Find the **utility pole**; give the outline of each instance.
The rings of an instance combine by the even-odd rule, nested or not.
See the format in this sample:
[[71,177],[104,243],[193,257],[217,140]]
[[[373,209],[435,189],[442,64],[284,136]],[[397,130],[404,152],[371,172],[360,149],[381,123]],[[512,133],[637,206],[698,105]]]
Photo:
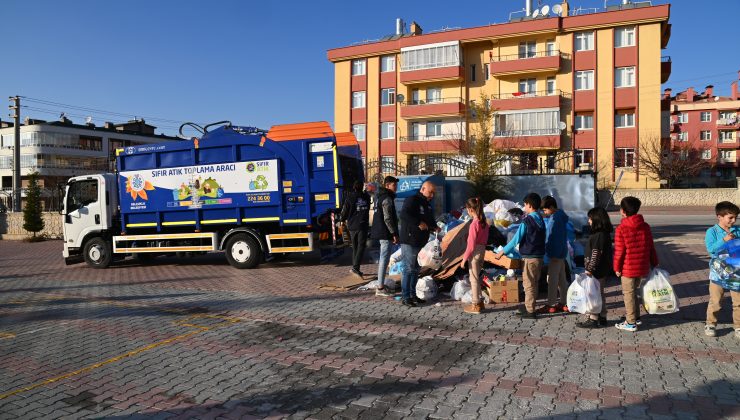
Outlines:
[[8,107],[15,112],[11,115],[14,119],[14,137],[13,160],[13,179],[12,190],[13,212],[21,212],[21,195],[20,148],[20,111],[21,107],[20,102],[20,96],[15,96],[8,99],[14,104]]

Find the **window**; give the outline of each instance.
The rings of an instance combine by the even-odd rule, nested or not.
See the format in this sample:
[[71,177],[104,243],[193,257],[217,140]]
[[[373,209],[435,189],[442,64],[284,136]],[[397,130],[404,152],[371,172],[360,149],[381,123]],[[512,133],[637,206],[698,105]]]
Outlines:
[[547,56],[552,56],[557,55],[556,45],[554,40],[547,40],[546,42],[546,46],[545,50]]
[[560,116],[558,108],[549,110],[529,111],[505,111],[497,112],[494,119],[494,136],[501,137],[514,137],[538,135],[556,135],[560,134],[559,124],[560,122]]
[[711,159],[712,155],[711,154],[711,149],[703,149],[701,155],[701,159]]
[[435,103],[442,102],[442,89],[440,88],[427,88],[426,95],[426,99],[427,103]]
[[395,156],[381,156],[381,171],[384,173],[394,173],[396,172],[395,163]]
[[575,90],[593,90],[594,82],[594,70],[587,70],[585,71],[576,71],[576,83]]
[[413,105],[420,104],[420,93],[419,89],[413,89],[411,92],[411,104]]
[[555,95],[556,93],[556,80],[554,76],[552,77],[548,77],[546,80],[546,94],[549,95]]
[[710,141],[711,139],[711,131],[706,130],[702,130],[700,133],[700,139],[703,141]]
[[593,129],[593,114],[576,114],[575,119],[575,130],[588,130]]
[[490,70],[489,65],[490,64],[486,63],[484,65],[484,80],[486,80],[486,81],[490,79]]
[[588,32],[579,32],[575,34],[575,51],[585,51],[594,49],[594,32],[590,31]]
[[396,68],[396,60],[394,55],[386,55],[381,57],[381,72],[394,72]]
[[719,150],[719,155],[720,159],[727,161],[734,161],[735,159],[735,151],[733,150]]
[[70,213],[81,208],[97,201],[98,199],[98,182],[94,180],[85,180],[83,181],[77,181],[71,184],[67,193],[66,212]]
[[538,170],[538,153],[523,153],[519,155],[520,167],[521,169],[530,170]]
[[393,105],[395,104],[395,88],[386,88],[381,90],[381,104],[382,106]]
[[366,128],[365,124],[353,124],[352,127],[352,131],[354,135],[358,141],[362,141],[366,140]]
[[621,67],[616,69],[615,74],[615,87],[619,88],[624,87],[635,87],[635,67]]
[[734,139],[732,131],[719,131],[719,137],[720,141],[734,142]]
[[689,160],[688,159],[688,150],[684,149],[679,151],[678,154],[678,158],[683,161]]
[[635,127],[635,121],[634,119],[635,115],[632,111],[632,113],[620,113],[616,114],[615,119],[615,128],[620,128]]
[[418,122],[414,122],[410,124],[409,132],[410,136],[410,140],[419,140],[420,138],[420,128],[421,124]]
[[518,87],[518,92],[521,93],[525,93],[534,94],[536,91],[536,80],[535,78],[532,78],[528,79],[520,79]]
[[678,122],[681,123],[688,123],[688,113],[679,113],[678,116]]
[[360,91],[356,92],[352,92],[352,108],[364,108],[366,107],[365,96],[365,91]]
[[383,122],[380,126],[380,138],[383,139],[394,139],[395,137],[395,122]]
[[427,121],[426,126],[426,134],[427,138],[438,137],[442,136],[442,122],[440,121]]
[[626,27],[624,28],[617,28],[614,32],[615,48],[634,46],[635,44],[635,27]]
[[471,64],[470,69],[471,69],[471,73],[470,80],[473,82],[477,81],[476,80],[476,66],[475,64]]
[[527,42],[519,42],[519,52],[518,56],[521,60],[521,58],[528,58],[535,57],[536,53],[536,41],[529,41]]
[[459,42],[453,42],[451,43],[441,43],[433,46],[427,45],[419,47],[405,47],[401,49],[401,71],[408,71],[444,67],[460,66]]
[[614,162],[616,167],[621,168],[630,168],[635,166],[634,157],[635,153],[634,148],[618,148],[615,152]]
[[702,111],[700,115],[700,121],[703,122],[711,122],[711,112],[706,111]]
[[366,60],[364,59],[355,59],[357,60],[352,60],[352,75],[355,76],[365,75],[366,73]]
[[678,135],[678,140],[681,141],[687,141],[688,139],[688,133],[686,132],[680,132]]
[[593,149],[575,149],[575,162],[576,168],[582,164],[586,164],[593,165],[594,151]]

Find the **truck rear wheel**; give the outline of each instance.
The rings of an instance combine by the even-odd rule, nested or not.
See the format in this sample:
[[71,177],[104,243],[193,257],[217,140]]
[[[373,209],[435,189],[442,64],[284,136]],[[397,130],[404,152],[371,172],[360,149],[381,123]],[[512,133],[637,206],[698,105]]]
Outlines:
[[110,265],[112,258],[112,251],[109,243],[102,238],[96,237],[89,240],[84,247],[84,257],[86,262],[90,267],[97,268],[106,268]]
[[251,236],[245,233],[239,233],[234,235],[227,241],[225,249],[226,257],[229,264],[236,268],[243,269],[256,267],[259,264],[261,256],[261,249],[258,242]]

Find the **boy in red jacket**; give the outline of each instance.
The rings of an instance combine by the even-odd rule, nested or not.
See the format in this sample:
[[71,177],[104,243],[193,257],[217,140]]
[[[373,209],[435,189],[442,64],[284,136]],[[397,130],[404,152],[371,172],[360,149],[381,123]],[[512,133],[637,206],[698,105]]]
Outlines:
[[626,315],[624,321],[615,325],[617,329],[633,332],[638,330],[640,310],[638,300],[638,289],[642,280],[647,276],[652,267],[657,267],[658,261],[650,226],[644,222],[642,215],[637,214],[641,205],[640,200],[635,197],[628,196],[621,200],[620,209],[622,220],[615,233],[614,257],[613,261],[615,274],[621,279]]

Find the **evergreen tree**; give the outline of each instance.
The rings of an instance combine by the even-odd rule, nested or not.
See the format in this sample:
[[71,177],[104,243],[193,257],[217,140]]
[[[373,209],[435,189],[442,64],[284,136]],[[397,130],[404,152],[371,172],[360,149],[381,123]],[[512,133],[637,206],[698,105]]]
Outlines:
[[36,238],[36,233],[42,231],[44,228],[44,221],[42,217],[40,194],[41,192],[38,183],[38,172],[35,172],[29,175],[29,186],[27,190],[26,204],[23,210],[23,227],[25,230],[33,233],[33,238]]
[[505,183],[502,177],[496,176],[507,156],[495,149],[492,141],[493,135],[493,122],[496,112],[490,105],[492,97],[481,92],[479,101],[473,102],[470,106],[474,124],[472,128],[472,142],[468,146],[468,153],[473,157],[475,162],[467,171],[467,177],[473,184],[475,194],[482,198],[484,202],[493,201],[505,188]]

